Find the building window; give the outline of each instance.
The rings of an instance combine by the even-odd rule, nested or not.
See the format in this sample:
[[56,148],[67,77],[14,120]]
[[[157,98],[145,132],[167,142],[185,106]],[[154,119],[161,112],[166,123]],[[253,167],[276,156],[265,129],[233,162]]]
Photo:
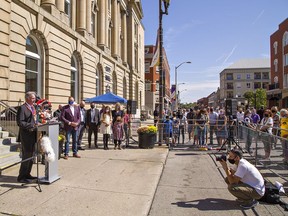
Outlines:
[[288,34],[287,30],[284,34],[283,39],[283,46],[284,48],[287,44],[288,46]]
[[233,87],[233,83],[227,83],[227,89],[235,89]]
[[250,79],[251,77],[251,75],[250,74],[246,74],[246,79]]
[[159,91],[159,81],[156,81],[156,91]]
[[160,69],[159,70],[159,66],[156,66],[156,72],[159,73]]
[[126,77],[124,77],[123,80],[123,96],[126,100],[127,98],[127,84]]
[[233,80],[233,74],[226,74],[226,80]]
[[111,0],[108,0],[108,11],[111,12]]
[[278,72],[278,59],[275,59],[274,62],[274,71],[277,72]]
[[267,72],[263,72],[262,75],[262,79],[269,79],[269,73]]
[[149,73],[150,71],[150,63],[149,62],[145,62],[145,73]]
[[284,55],[284,66],[287,66],[288,64],[288,53]]
[[239,82],[237,83],[236,84],[236,88],[239,88],[237,89],[241,88],[241,83]]
[[227,92],[227,98],[233,98],[234,96],[233,97],[233,92]]
[[135,69],[138,70],[138,52],[137,48],[135,48],[134,53],[134,59]]
[[240,80],[241,78],[241,74],[237,74],[237,80]]
[[98,70],[96,70],[96,78],[95,76],[96,80],[96,96],[99,96],[100,94],[100,76]]
[[284,74],[284,78],[283,83],[285,88],[287,88],[288,86],[288,74]]
[[64,10],[65,14],[69,17],[70,23],[71,21],[71,4],[70,0],[65,0],[64,6]]
[[273,45],[274,51],[274,55],[278,54],[277,53],[278,43],[276,40]]
[[263,82],[262,85],[263,90],[264,89],[268,88],[269,84],[268,82]]
[[70,68],[71,74],[71,83],[70,92],[70,96],[74,97],[75,100],[79,99],[78,98],[78,72],[77,61],[75,57],[76,56],[72,56],[71,61],[71,70]]
[[145,85],[145,91],[151,91],[151,82],[146,82]]
[[261,82],[255,82],[254,85],[254,89],[262,88],[261,87]]
[[251,88],[251,83],[246,83],[246,87],[249,88]]
[[112,32],[113,24],[111,20],[110,20],[109,24],[108,33],[108,47],[111,51],[112,45]]
[[261,73],[255,73],[254,75],[254,79],[257,80],[261,79]]
[[38,95],[41,95],[41,64],[40,49],[36,39],[34,41],[33,36],[28,36],[26,39],[26,53],[25,58],[26,56],[25,73],[25,91],[33,91],[37,92]]

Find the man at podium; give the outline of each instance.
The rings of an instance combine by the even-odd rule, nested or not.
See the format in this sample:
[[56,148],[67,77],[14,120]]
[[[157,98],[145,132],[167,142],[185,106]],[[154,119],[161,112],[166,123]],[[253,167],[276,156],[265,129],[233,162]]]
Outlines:
[[30,174],[32,169],[33,161],[32,159],[35,148],[35,144],[37,139],[36,124],[36,111],[34,105],[33,105],[36,99],[36,95],[35,92],[30,91],[25,94],[25,103],[18,108],[17,112],[17,116],[16,120],[19,127],[19,133],[22,149],[22,161],[27,160],[21,164],[17,181],[21,183],[30,183],[32,179],[38,179]]

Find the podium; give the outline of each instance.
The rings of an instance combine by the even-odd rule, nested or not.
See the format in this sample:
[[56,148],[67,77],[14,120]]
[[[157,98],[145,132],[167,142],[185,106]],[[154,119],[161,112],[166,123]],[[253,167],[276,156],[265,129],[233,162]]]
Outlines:
[[47,183],[49,184],[61,178],[59,177],[58,172],[58,158],[59,146],[58,142],[59,130],[59,122],[52,122],[54,123],[49,123],[41,125],[38,126],[38,131],[40,132],[44,132],[44,135],[48,136],[51,141],[52,144],[51,144],[55,154],[55,159],[53,162],[49,162],[45,161],[45,177],[40,177],[39,180],[42,183]]

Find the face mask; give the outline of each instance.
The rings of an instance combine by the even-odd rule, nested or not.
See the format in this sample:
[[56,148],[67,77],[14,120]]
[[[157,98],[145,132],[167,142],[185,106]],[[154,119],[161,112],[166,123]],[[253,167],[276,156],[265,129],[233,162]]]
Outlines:
[[235,164],[235,160],[233,159],[228,159],[229,163],[234,164]]
[[74,101],[68,101],[69,106],[70,105],[73,105],[74,103]]
[[264,114],[265,117],[269,117],[269,115],[268,114]]
[[96,107],[93,105],[89,106],[93,109]]

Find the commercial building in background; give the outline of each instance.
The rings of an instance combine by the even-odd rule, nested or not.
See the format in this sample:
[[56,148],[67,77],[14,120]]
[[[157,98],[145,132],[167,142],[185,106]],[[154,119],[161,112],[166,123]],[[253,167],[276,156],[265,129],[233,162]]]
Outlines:
[[[150,45],[146,45],[145,48],[145,110],[152,111],[158,106],[159,106],[159,88],[160,88],[159,84],[160,80],[159,67],[156,65],[151,67],[151,63],[155,52],[156,50],[156,46]],[[168,61],[165,50],[163,47],[163,71],[165,74],[165,97],[164,101],[165,105],[164,108],[166,108],[170,106],[171,102],[170,95],[171,95],[170,84],[170,69]]]
[[11,105],[17,104],[20,99],[24,100],[24,93],[28,90],[36,91],[41,97],[48,99],[54,104],[66,103],[69,95],[73,96],[77,102],[83,99],[102,94],[109,90],[114,93],[127,99],[136,100],[139,109],[145,103],[144,88],[144,28],[141,22],[143,15],[141,1],[125,0],[87,0],[83,1],[67,0],[2,0],[0,9],[1,13],[0,22],[1,22],[0,39],[1,43],[0,60],[1,71],[0,76],[0,100],[7,102]]
[[245,92],[250,91],[254,92],[259,88],[267,89],[270,82],[270,59],[252,59],[240,60],[222,71],[220,74],[220,103],[222,107],[224,107],[226,99],[236,99],[239,105],[248,105],[247,102],[243,96]]
[[280,108],[285,107],[283,108],[288,108],[288,18],[279,25],[279,29],[270,36],[270,44],[271,66],[271,83],[267,92],[267,96],[269,107],[273,106],[277,106]]

